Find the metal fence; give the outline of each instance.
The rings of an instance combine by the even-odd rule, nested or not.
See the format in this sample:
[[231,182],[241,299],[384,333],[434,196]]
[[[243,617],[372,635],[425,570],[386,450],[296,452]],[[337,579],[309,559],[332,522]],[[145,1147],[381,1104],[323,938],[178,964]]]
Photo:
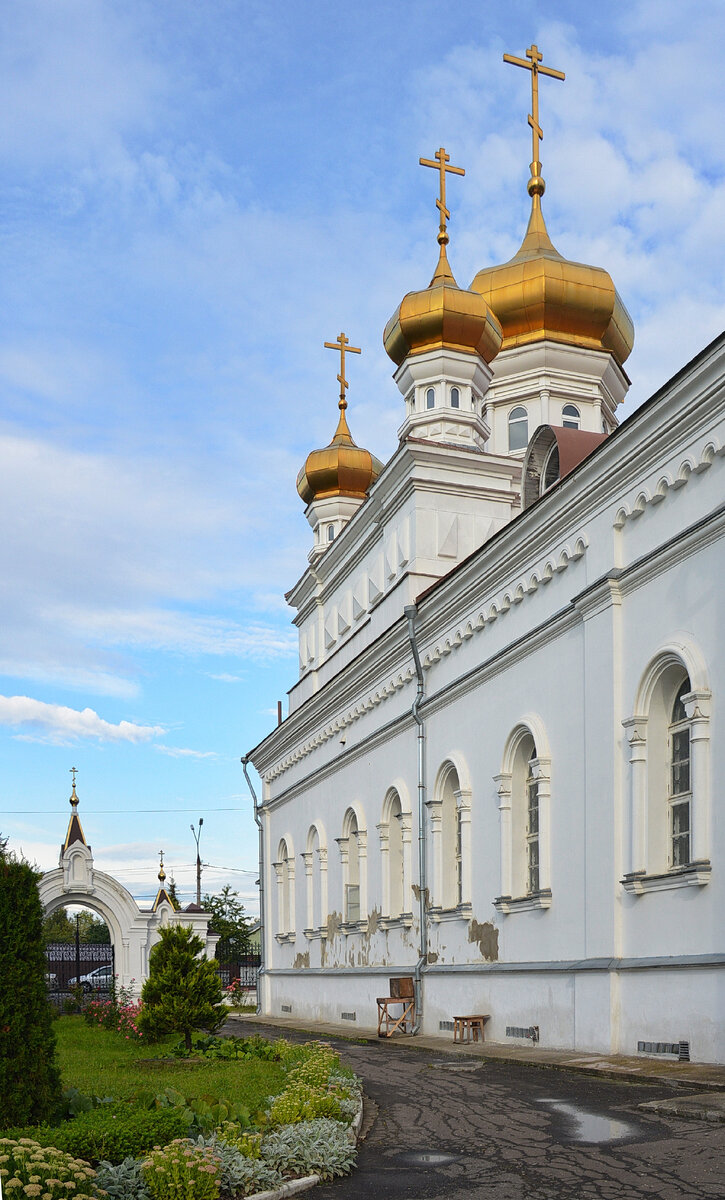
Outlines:
[[258,971],[261,965],[261,955],[250,953],[233,959],[222,959],[218,960],[219,975],[223,986],[227,986],[235,980],[239,980],[242,986],[252,988],[256,987]]
[[[71,996],[72,980],[79,980],[84,995],[89,996],[95,993],[107,994],[114,974],[114,951],[112,946],[107,944],[80,944],[78,949],[74,943],[49,943],[46,947],[46,981],[51,1002],[57,1007],[62,1007],[65,1000]],[[110,967],[110,971],[102,971],[103,967]]]

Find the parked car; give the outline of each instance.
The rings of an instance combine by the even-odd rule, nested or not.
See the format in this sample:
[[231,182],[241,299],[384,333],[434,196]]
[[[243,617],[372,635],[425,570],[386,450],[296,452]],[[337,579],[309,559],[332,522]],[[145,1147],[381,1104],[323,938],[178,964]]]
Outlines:
[[84,992],[90,992],[96,990],[110,990],[113,979],[113,967],[109,964],[95,969],[91,972],[81,976],[79,980],[75,977],[68,980],[68,987],[75,987],[79,982]]

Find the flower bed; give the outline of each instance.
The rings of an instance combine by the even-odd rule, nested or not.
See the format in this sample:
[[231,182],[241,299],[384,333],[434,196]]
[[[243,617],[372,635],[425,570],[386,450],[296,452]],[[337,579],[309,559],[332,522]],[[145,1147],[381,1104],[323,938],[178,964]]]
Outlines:
[[[55,1127],[16,1131],[3,1142],[4,1158],[0,1158],[4,1195],[33,1195],[26,1188],[34,1185],[21,1161],[43,1162],[43,1156],[61,1154],[61,1149],[82,1149],[93,1165],[63,1155],[81,1175],[77,1185],[69,1175],[60,1195],[127,1200],[236,1200],[274,1189],[301,1175],[330,1179],[350,1172],[356,1159],[355,1138],[349,1127],[361,1109],[360,1080],[344,1069],[330,1046],[316,1041],[298,1045],[282,1040],[271,1043],[259,1037],[226,1039],[201,1037],[192,1052],[196,1058],[220,1061],[240,1077],[256,1060],[273,1061],[282,1072],[282,1087],[254,1112],[234,1096],[198,1095],[168,1087],[157,1093],[143,1089],[124,1102],[72,1096],[67,1109],[78,1114]],[[44,1181],[38,1196],[56,1197]]]

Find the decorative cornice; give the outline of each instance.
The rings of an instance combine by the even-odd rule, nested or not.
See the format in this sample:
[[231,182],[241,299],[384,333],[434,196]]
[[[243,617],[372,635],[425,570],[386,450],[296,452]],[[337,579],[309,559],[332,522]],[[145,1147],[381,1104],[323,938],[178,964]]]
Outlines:
[[634,521],[643,515],[648,506],[655,506],[663,502],[670,491],[674,493],[685,487],[693,476],[703,474],[712,466],[716,458],[725,456],[725,447],[715,435],[707,441],[698,457],[692,454],[686,455],[681,461],[675,474],[664,472],[653,487],[639,487],[630,500],[624,502],[617,510],[613,523],[614,529],[622,529],[628,521]]

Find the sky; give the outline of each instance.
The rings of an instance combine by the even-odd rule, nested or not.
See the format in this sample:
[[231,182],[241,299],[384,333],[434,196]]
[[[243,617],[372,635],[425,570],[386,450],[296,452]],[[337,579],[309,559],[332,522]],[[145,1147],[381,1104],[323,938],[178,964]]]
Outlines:
[[404,293],[427,285],[437,258],[436,176],[417,164],[443,145],[467,176],[448,180],[451,267],[462,287],[484,266],[508,260],[523,239],[528,214],[529,75],[501,61],[504,51],[521,57],[532,40],[567,81],[540,80],[545,215],[553,243],[566,257],[608,268],[636,326],[625,417],[725,327],[725,164],[722,0],[633,0],[588,6],[577,0],[458,1],[444,9],[434,0],[204,0],[4,0],[0,20],[0,501],[3,511],[0,605],[0,833],[43,870],[55,868],[69,815],[70,767],[77,767],[81,818],[98,867],[117,876],[143,905],[155,896],[159,848],[185,902],[194,899],[196,849],[190,828],[202,816],[203,891],[236,888],[251,915],[256,912],[257,837],[239,758],[269,732],[297,674],[296,635],[283,597],[306,567],[312,537],[294,482],[308,451],[330,441],[336,422],[338,360],[322,346],[343,330],[364,353],[348,359],[349,423],[355,440],[385,461],[393,453],[404,414],[381,332]]

